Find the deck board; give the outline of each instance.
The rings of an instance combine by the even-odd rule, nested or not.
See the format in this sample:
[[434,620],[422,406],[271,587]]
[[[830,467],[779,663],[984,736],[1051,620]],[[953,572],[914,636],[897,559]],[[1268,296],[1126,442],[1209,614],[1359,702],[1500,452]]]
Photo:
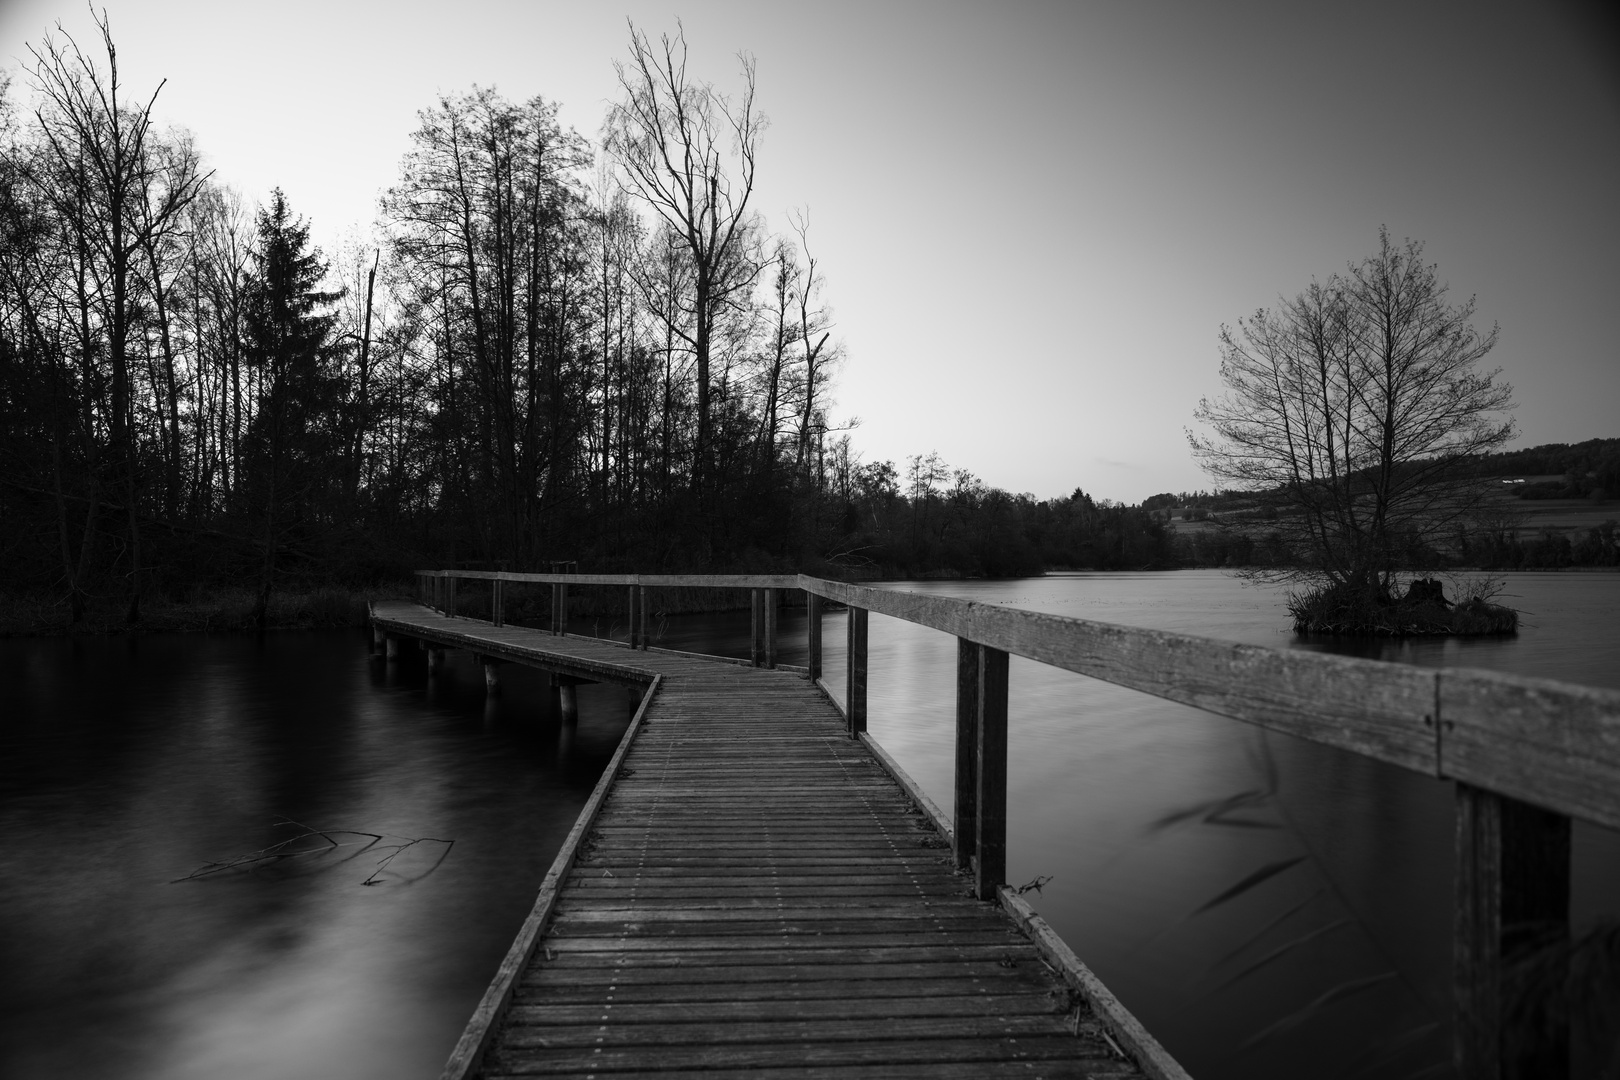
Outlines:
[[970,881],[953,870],[947,843],[863,743],[850,739],[838,710],[801,676],[440,615],[414,604],[377,605],[374,616],[385,629],[581,677],[660,682],[560,886],[543,933],[486,1043],[480,1076],[773,1077],[1117,1077],[1144,1075],[1099,1034],[1090,1011],[1001,907],[973,899]]

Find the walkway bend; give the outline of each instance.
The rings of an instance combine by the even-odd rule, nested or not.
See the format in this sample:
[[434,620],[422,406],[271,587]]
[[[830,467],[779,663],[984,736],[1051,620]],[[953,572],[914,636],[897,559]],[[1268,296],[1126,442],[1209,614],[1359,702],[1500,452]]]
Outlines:
[[373,621],[380,632],[571,674],[650,686],[617,754],[551,870],[531,915],[445,1070],[445,1077],[573,1076],[882,1077],[1183,1077],[1162,1050],[1137,1063],[1118,1048],[1152,1041],[1027,907],[979,902],[951,864],[948,842],[930,805],[867,739],[851,740],[838,708],[802,675],[461,618],[408,603],[378,603]]

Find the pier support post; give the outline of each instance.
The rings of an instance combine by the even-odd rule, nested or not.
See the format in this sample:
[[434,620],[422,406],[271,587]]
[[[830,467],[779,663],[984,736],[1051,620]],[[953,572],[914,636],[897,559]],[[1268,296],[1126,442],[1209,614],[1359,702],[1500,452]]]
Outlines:
[[762,663],[762,598],[760,589],[750,589],[751,631],[750,661],[753,667],[760,667]]
[[866,714],[868,615],[867,610],[852,606],[848,608],[846,694],[848,726],[851,738],[856,738],[867,729]]
[[971,870],[977,836],[977,817],[976,813],[978,738],[980,646],[965,638],[958,638],[957,663],[954,825],[954,864],[959,871]]
[[563,723],[570,726],[578,724],[578,713],[577,685],[570,681],[563,681],[558,688],[559,712]]
[[372,628],[373,634],[373,655],[380,655],[384,652],[386,645],[386,633],[379,627],[374,624]]
[[495,697],[500,695],[499,662],[489,656],[480,657],[485,680],[486,692],[487,697]]
[[777,589],[767,587],[763,592],[764,667],[774,670],[776,666],[777,612]]
[[552,588],[552,609],[551,630],[554,635],[566,635],[568,595],[568,586],[564,583],[553,583]]
[[822,676],[822,639],[821,626],[822,598],[817,594],[806,590],[807,614],[808,677],[812,684]]
[[437,674],[441,672],[444,666],[445,658],[445,650],[439,647],[429,646],[427,650],[427,666],[429,674]]
[[[1569,817],[1459,782],[1456,786],[1456,916],[1454,946],[1455,1015],[1453,1057],[1458,1075],[1480,1080],[1532,1077],[1560,1080],[1569,1076],[1570,1056],[1567,1001],[1543,1001],[1545,1024],[1528,1023],[1511,1008],[1503,981],[1504,968],[1529,947],[1565,943],[1569,934],[1571,830]],[[1551,980],[1555,994],[1563,992],[1563,977]]]
[[993,900],[1005,878],[1006,860],[1007,735],[1008,729],[1008,653],[981,644],[978,648],[978,698],[975,821],[975,889],[979,900]]
[[386,636],[386,657],[389,662],[397,661],[399,657],[400,642],[398,637],[390,634]]

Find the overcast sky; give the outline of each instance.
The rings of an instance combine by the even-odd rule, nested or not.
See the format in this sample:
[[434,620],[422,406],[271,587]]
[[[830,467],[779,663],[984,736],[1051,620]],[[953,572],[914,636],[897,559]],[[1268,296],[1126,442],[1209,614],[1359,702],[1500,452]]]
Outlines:
[[[147,93],[166,77],[157,109],[161,122],[190,128],[215,175],[257,199],[279,184],[329,252],[350,229],[369,233],[378,194],[393,181],[418,109],[477,82],[518,101],[538,94],[561,104],[562,121],[594,139],[616,87],[613,60],[626,56],[627,18],[656,36],[684,21],[693,72],[727,89],[738,87],[738,50],[758,58],[758,103],[771,120],[761,151],[759,206],[779,232],[790,207],[807,208],[848,359],[836,387],[836,416],[860,419],[854,442],[868,461],[934,451],[997,486],[1052,497],[1075,489],[1126,501],[1209,485],[1188,456],[1183,433],[1200,396],[1218,392],[1218,328],[1374,251],[1379,226],[1422,241],[1459,302],[1475,294],[1481,331],[1499,322],[1502,341],[1490,360],[1517,389],[1520,445],[1620,435],[1620,46],[1612,28],[1573,3],[1271,2],[969,3],[628,3],[371,0],[107,0],[125,83]],[[13,72],[56,20],[87,47],[95,33],[85,6],[60,0],[0,0],[0,60]]]

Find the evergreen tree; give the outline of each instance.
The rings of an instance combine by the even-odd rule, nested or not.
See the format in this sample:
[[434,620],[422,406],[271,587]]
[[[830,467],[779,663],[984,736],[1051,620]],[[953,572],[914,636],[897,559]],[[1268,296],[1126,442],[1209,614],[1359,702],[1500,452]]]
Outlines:
[[307,554],[307,540],[330,503],[321,487],[337,475],[326,467],[337,447],[340,394],[332,306],[343,294],[319,288],[327,268],[318,250],[310,247],[307,223],[292,213],[280,188],[257,217],[257,242],[244,299],[244,359],[258,383],[259,408],[246,437],[244,482],[261,531],[262,558],[255,616],[261,623],[278,571],[278,555],[284,551]]

